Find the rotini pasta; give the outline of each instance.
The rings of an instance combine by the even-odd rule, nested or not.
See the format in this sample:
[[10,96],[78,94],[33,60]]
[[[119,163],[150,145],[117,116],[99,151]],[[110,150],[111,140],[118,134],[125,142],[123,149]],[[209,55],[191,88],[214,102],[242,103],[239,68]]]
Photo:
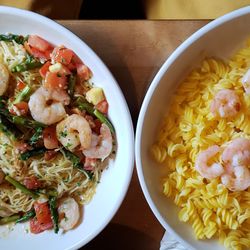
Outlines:
[[[211,179],[202,177],[195,167],[197,156],[200,152],[214,145],[224,148],[233,140],[240,137],[250,139],[250,95],[244,88],[241,79],[250,67],[250,41],[247,41],[247,47],[242,49],[227,63],[217,59],[209,58],[203,61],[200,68],[193,70],[181,84],[174,95],[170,109],[159,131],[156,143],[152,146],[151,151],[156,161],[169,169],[170,173],[165,177],[163,185],[163,192],[166,196],[171,198],[180,209],[178,216],[180,221],[191,223],[196,239],[204,239],[217,238],[227,249],[244,249],[250,247],[250,188],[233,191],[222,183],[219,177]],[[218,92],[225,89],[234,91],[239,98],[240,109],[236,108],[237,114],[233,117],[223,117],[218,119],[212,111],[211,107],[213,99]],[[220,155],[215,155],[216,161],[220,164],[222,160]]]

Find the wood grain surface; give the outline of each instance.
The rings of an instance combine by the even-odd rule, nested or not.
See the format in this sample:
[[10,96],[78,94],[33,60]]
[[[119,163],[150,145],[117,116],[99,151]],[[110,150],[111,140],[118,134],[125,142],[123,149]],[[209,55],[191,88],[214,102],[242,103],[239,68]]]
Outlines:
[[[150,21],[146,20],[136,21],[127,21],[123,20],[115,21],[90,21],[81,20],[77,21],[57,21],[77,35],[92,48],[108,67],[116,79],[126,98],[131,114],[135,129],[137,119],[142,102],[148,87],[161,66],[171,53],[186,39],[197,30],[209,22],[205,20],[193,21],[166,21]],[[159,249],[160,243],[164,230],[158,221],[154,216],[147,203],[141,190],[135,168],[128,192],[119,210],[112,220],[108,225],[98,236],[85,246],[80,250],[116,249],[139,250],[152,250]]]

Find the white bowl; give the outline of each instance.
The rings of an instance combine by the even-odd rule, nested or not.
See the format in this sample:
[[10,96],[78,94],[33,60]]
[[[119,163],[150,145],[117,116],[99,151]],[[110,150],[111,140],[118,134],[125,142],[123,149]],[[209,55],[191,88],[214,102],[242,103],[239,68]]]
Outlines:
[[[0,233],[0,249],[34,249],[38,250],[51,249],[55,250],[70,249],[75,249],[79,248],[87,243],[92,239],[107,225],[119,208],[125,196],[131,179],[134,163],[134,137],[133,128],[129,111],[123,95],[115,80],[109,71],[103,63],[91,49],[80,39],[68,30],[55,22],[47,18],[31,12],[7,7],[0,7],[0,33],[4,33],[8,32],[26,35],[27,34],[37,34],[56,45],[64,45],[76,52],[81,59],[89,66],[93,73],[93,83],[103,88],[109,104],[109,116],[116,130],[117,146],[117,152],[113,164],[110,164],[108,169],[104,171],[99,185],[98,185],[95,196],[89,205],[84,206],[83,221],[77,228],[62,235],[57,235],[52,232],[45,232],[37,235],[31,234],[27,234],[21,225],[15,227],[14,231],[4,237]],[[4,231],[2,226],[0,231]]]
[[153,212],[159,221],[166,230],[174,235],[182,244],[191,249],[215,250],[224,249],[216,240],[202,241],[197,241],[194,236],[191,226],[178,220],[177,209],[175,205],[162,194],[161,180],[164,175],[161,168],[153,161],[150,155],[149,150],[154,141],[159,125],[167,111],[170,99],[178,84],[187,74],[190,70],[196,66],[206,57],[215,57],[225,59],[234,54],[237,49],[243,45],[243,44],[250,35],[250,7],[245,7],[221,17],[211,22],[195,33],[176,49],[172,55],[165,62],[153,80],[144,99],[139,116],[136,132],[136,144],[135,142],[136,164],[140,183],[147,201]]

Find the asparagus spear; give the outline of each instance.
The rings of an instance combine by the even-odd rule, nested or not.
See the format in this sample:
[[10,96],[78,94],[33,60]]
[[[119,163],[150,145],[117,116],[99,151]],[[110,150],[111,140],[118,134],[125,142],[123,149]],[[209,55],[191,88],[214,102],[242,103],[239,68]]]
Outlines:
[[31,157],[41,155],[45,153],[46,151],[46,149],[44,148],[36,148],[25,152],[20,155],[20,159],[23,160],[27,160]]
[[85,174],[87,174],[88,178],[91,179],[93,178],[93,173],[90,173],[92,172],[86,170],[83,168],[83,164],[81,163],[80,158],[71,152],[65,149],[62,149],[63,152],[68,159],[73,163],[73,167],[77,168],[79,171]]
[[31,87],[27,85],[26,85],[22,91],[18,94],[13,102],[13,104],[15,104],[27,99],[29,97],[31,93]]
[[16,223],[20,223],[25,222],[34,217],[35,217],[35,210],[33,209],[31,210],[30,211],[26,213],[21,217],[16,220]]
[[35,121],[31,119],[20,116],[17,116],[10,114],[8,110],[6,109],[1,108],[1,104],[0,107],[0,114],[1,114],[7,118],[10,122],[15,124],[17,125],[21,125],[25,127],[32,128],[44,127],[47,126],[39,122]]
[[14,40],[16,43],[20,44],[24,44],[24,43],[27,39],[27,37],[23,37],[22,35],[9,34],[5,35],[6,34],[0,34],[0,39],[1,41],[5,41],[10,42]]
[[78,97],[76,101],[76,103],[79,109],[81,110],[85,110],[90,114],[94,116],[101,121],[101,122],[106,124],[109,128],[112,133],[115,134],[115,130],[112,124],[107,117],[96,109],[95,109],[93,105],[89,103],[82,97]]
[[58,233],[59,229],[59,224],[58,226],[59,221],[59,217],[58,212],[56,206],[56,198],[55,196],[51,196],[50,198],[49,196],[49,205],[52,217],[54,228],[54,232],[57,233]]
[[30,145],[35,145],[42,136],[43,128],[41,127],[39,127],[35,129],[35,132],[30,139],[29,142]]
[[0,115],[0,131],[1,131],[6,135],[12,139],[14,140],[21,136],[21,134],[19,130],[17,129],[19,128],[14,127],[10,122]]
[[68,89],[70,97],[73,98],[74,94],[74,90],[76,81],[76,76],[73,74],[71,74],[69,78],[69,88]]
[[7,181],[14,186],[19,189],[24,193],[31,196],[33,199],[37,199],[39,196],[39,195],[32,191],[28,189],[23,185],[19,182],[17,181],[13,178],[8,175],[6,177],[5,175],[5,180]]
[[5,217],[0,219],[0,225],[2,225],[12,222],[14,222],[20,218],[20,216],[16,214],[8,217]]
[[100,112],[96,109],[94,110],[94,114],[101,122],[106,124],[109,128],[112,133],[115,134],[115,130],[112,124],[107,117]]

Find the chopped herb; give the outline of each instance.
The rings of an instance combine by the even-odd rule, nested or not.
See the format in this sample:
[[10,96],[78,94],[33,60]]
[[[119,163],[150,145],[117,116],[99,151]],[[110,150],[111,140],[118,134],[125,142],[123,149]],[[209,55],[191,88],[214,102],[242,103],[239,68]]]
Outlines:
[[65,147],[65,148],[69,149],[73,144],[71,143],[67,143]]
[[66,130],[62,131],[59,133],[60,136],[66,138],[68,134]]

